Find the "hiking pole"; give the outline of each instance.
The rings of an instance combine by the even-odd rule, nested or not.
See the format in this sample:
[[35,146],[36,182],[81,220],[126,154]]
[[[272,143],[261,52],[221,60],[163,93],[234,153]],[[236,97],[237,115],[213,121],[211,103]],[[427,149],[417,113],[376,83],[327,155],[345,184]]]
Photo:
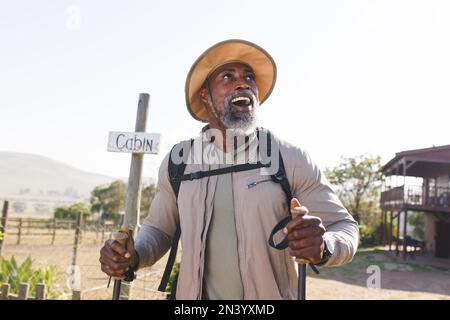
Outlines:
[[[306,267],[309,261],[305,259],[296,259],[298,270],[298,300],[306,300]],[[308,214],[308,209],[300,204],[296,198],[293,198],[290,203],[291,211],[292,218],[294,219],[300,216],[304,216],[304,215]]]

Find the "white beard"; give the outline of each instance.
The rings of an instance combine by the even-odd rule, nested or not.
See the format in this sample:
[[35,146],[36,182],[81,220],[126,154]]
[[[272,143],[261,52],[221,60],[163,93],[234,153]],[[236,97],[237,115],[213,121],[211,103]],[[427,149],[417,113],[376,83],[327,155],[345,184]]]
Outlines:
[[[225,127],[225,129],[230,131],[233,135],[237,136],[241,136],[248,135],[255,131],[257,127],[257,108],[259,107],[259,103],[258,99],[254,95],[253,99],[253,105],[251,111],[247,114],[240,118],[234,118],[234,114],[231,110],[231,106],[227,105],[224,109],[225,110],[223,115],[219,115],[215,112],[216,115]],[[211,99],[209,98],[210,107],[213,105]]]

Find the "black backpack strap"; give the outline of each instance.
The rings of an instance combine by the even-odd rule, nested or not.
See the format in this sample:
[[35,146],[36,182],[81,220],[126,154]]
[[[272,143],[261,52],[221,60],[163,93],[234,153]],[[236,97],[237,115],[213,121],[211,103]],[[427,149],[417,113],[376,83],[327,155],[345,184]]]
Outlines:
[[246,171],[270,166],[270,164],[263,164],[260,162],[255,163],[248,163],[237,165],[216,169],[205,171],[198,171],[182,175],[180,178],[179,176],[180,182],[188,180],[190,181],[206,177],[224,174],[234,172]]
[[279,168],[277,172],[271,176],[272,180],[277,183],[279,183],[286,196],[286,200],[287,202],[289,215],[285,218],[278,222],[276,226],[272,230],[271,234],[270,234],[268,242],[271,247],[281,250],[287,248],[288,244],[287,235],[281,243],[275,244],[273,239],[274,235],[285,227],[290,222],[292,218],[290,212],[290,202],[293,197],[292,194],[288,179],[287,178],[285,169],[283,159],[279,151]]
[[[269,245],[274,248],[280,250],[286,249],[288,247],[288,243],[287,234],[284,238],[280,243],[276,244],[273,239],[274,235],[285,227],[292,219],[290,212],[290,202],[293,197],[287,176],[282,156],[279,150],[279,166],[278,170],[275,174],[271,175],[272,180],[277,183],[279,183],[286,196],[287,203],[289,215],[277,223],[277,225],[273,228],[268,241]],[[270,132],[268,132],[268,154],[270,157],[271,147],[271,139]],[[313,263],[309,263],[309,265],[316,274],[320,273]]]
[[[182,179],[181,178],[184,174],[187,162],[188,157],[190,152],[186,152],[186,154],[183,154],[183,150],[187,150],[189,151],[193,144],[194,140],[193,139],[189,140],[181,142],[182,146],[179,152],[179,156],[184,160],[179,164],[175,164],[172,159],[172,154],[175,148],[180,145],[175,145],[172,149],[170,153],[168,164],[168,170],[170,183],[175,194],[176,199],[178,199],[178,194]],[[175,261],[179,242],[181,234],[181,228],[179,222],[176,227],[175,233],[173,237],[170,251],[169,255],[158,290],[162,292],[165,292]],[[176,285],[173,285],[172,288],[171,298],[174,299],[176,294]]]

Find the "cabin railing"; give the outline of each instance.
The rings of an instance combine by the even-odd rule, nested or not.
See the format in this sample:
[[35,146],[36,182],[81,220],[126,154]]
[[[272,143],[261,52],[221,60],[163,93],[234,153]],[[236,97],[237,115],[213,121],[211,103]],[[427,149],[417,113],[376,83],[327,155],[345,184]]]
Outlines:
[[427,190],[424,186],[416,185],[403,185],[397,187],[391,188],[382,192],[381,195],[381,206],[396,206],[405,204],[418,206],[431,207],[450,207],[450,188],[446,187],[438,187],[430,186]]

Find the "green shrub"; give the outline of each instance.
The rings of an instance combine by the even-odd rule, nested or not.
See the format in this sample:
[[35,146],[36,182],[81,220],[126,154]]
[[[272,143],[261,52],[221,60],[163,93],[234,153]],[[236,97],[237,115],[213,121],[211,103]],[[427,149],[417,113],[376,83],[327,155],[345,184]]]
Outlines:
[[90,210],[88,206],[86,204],[82,203],[76,203],[67,207],[65,206],[60,206],[54,209],[54,218],[59,219],[65,219],[76,220],[78,216],[78,213],[81,212],[83,216],[83,219],[87,219],[90,215]]
[[21,283],[29,283],[29,292],[31,296],[35,296],[36,292],[36,284],[41,283],[46,285],[46,299],[57,299],[62,293],[57,284],[58,278],[58,270],[56,266],[51,266],[36,268],[32,268],[33,261],[29,256],[22,264],[18,264],[14,256],[13,256],[8,260],[2,257],[0,267],[0,285],[7,282],[10,286],[10,292],[17,294]]
[[360,224],[359,226],[360,238],[360,246],[363,247],[368,247],[378,245],[381,243],[380,234],[381,230],[381,224],[374,225],[368,226],[369,225]]
[[412,212],[412,213],[408,215],[408,223],[414,227],[413,232],[413,236],[418,239],[423,240],[424,238],[424,230],[425,216],[423,213],[419,212]]
[[170,294],[174,285],[176,285],[176,280],[177,282],[178,275],[180,268],[180,264],[181,263],[177,262],[175,263],[170,276],[168,282],[166,289],[166,293],[168,293]]

